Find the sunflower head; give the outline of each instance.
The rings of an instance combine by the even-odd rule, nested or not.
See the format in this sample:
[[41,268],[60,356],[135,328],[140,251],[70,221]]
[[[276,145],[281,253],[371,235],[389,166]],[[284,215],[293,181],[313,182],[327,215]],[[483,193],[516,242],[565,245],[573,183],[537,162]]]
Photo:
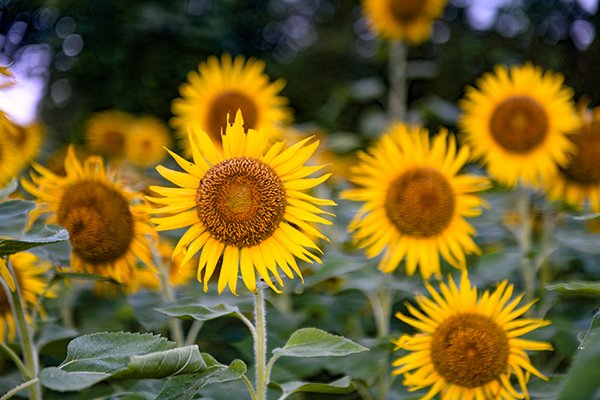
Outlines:
[[170,146],[171,142],[170,133],[168,129],[159,119],[152,117],[142,117],[135,120],[132,124],[125,141],[125,158],[133,165],[142,168],[150,167],[159,163],[166,155],[164,148]]
[[6,114],[0,111],[0,188],[4,186],[8,181],[16,176],[23,166],[23,161],[18,155],[18,151],[15,146],[14,141],[10,139],[17,134],[15,126],[11,121]]
[[[531,363],[525,350],[552,350],[550,344],[521,338],[522,335],[549,324],[550,322],[534,318],[520,318],[534,303],[517,307],[523,295],[511,300],[513,286],[504,281],[491,293],[487,291],[478,296],[477,288],[472,287],[465,271],[458,287],[450,276],[448,284],[442,283],[440,292],[426,284],[432,299],[419,295],[415,296],[418,308],[407,305],[408,314],[396,313],[397,318],[416,329],[418,333],[402,335],[396,343],[396,350],[402,350],[406,353],[395,361],[393,375],[404,375],[404,384],[413,390],[430,388],[424,399],[431,399],[439,393],[442,398],[454,399],[471,398],[497,398],[508,399],[528,397],[526,385],[530,374],[546,379]],[[516,377],[520,387],[519,393],[510,381],[513,373]]]
[[27,165],[37,157],[42,144],[44,135],[41,123],[38,122],[27,125],[23,125],[14,124],[14,128],[9,136],[9,140],[12,142],[22,161],[23,165]]
[[58,176],[41,166],[34,164],[34,168],[39,175],[32,173],[32,182],[22,179],[23,187],[37,198],[37,205],[30,215],[34,221],[39,215],[49,213],[49,222],[59,224],[65,227],[69,233],[72,248],[71,267],[77,272],[85,272],[110,277],[127,286],[139,259],[147,265],[152,266],[147,236],[156,236],[150,225],[140,196],[122,187],[112,174],[108,173],[101,158],[96,156],[89,157],[83,164],[76,157],[73,147],[69,147],[64,163],[66,174],[65,178]]
[[173,257],[183,253],[182,265],[199,252],[197,276],[207,291],[209,281],[217,269],[217,264],[221,261],[218,276],[218,292],[227,286],[235,294],[239,270],[246,288],[254,292],[256,288],[256,272],[276,292],[281,291],[272,283],[271,276],[275,277],[279,285],[283,285],[279,269],[292,279],[295,274],[302,277],[296,258],[309,262],[321,260],[309,250],[321,252],[310,236],[326,238],[314,227],[315,223],[332,224],[320,214],[328,214],[318,206],[333,205],[333,201],[316,198],[304,192],[325,181],[329,175],[309,177],[323,167],[303,165],[315,151],[319,143],[308,138],[286,148],[282,141],[271,145],[264,130],[245,130],[241,112],[238,112],[233,124],[226,127],[226,134],[222,136],[222,151],[215,146],[207,133],[197,127],[191,130],[189,136],[193,162],[187,161],[173,152],[169,152],[185,172],[173,171],[162,166],[156,167],[159,173],[178,187],[173,188],[154,186],[150,188],[163,197],[147,197],[151,201],[161,206],[150,211],[161,216],[153,219],[159,231],[188,227],[173,251]]
[[512,187],[520,182],[527,185],[538,185],[541,179],[547,179],[556,173],[558,167],[566,164],[570,153],[574,151],[574,146],[565,135],[577,129],[580,124],[571,101],[572,91],[563,87],[563,76],[549,72],[543,73],[540,68],[528,64],[509,68],[498,66],[493,74],[488,72],[478,82],[478,88],[468,88],[465,97],[460,103],[464,112],[459,123],[464,133],[464,140],[471,145],[475,157],[480,158],[491,176],[502,184]]
[[[275,128],[291,121],[291,115],[286,98],[279,95],[285,84],[281,79],[271,83],[268,76],[264,73],[265,62],[251,58],[247,60],[239,55],[233,60],[229,54],[223,54],[220,60],[213,56],[199,65],[198,72],[190,72],[187,82],[180,87],[181,97],[174,100],[172,104],[173,117],[170,122],[176,128],[186,155],[191,156],[191,149],[187,137],[189,127],[196,124],[207,133],[216,146],[221,147],[221,136],[233,122],[233,117],[239,109],[244,116],[244,129]],[[268,129],[268,133],[279,134],[278,129]]]
[[89,149],[94,153],[100,154],[110,158],[119,159],[125,155],[127,135],[133,123],[134,119],[131,115],[120,111],[112,111],[97,112],[87,121],[86,136]]
[[402,260],[406,260],[406,273],[411,276],[418,266],[423,277],[427,279],[432,275],[440,276],[439,255],[456,268],[465,268],[465,253],[476,253],[478,249],[471,237],[475,230],[466,222],[465,217],[479,216],[482,200],[473,194],[490,186],[486,178],[470,175],[464,175],[458,173],[469,157],[469,149],[464,146],[458,150],[454,137],[442,130],[432,141],[426,129],[397,123],[389,129],[375,146],[366,153],[359,153],[360,162],[350,169],[350,180],[359,187],[342,192],[342,197],[364,203],[349,227],[359,247],[366,249],[367,256],[373,258],[384,252],[379,268],[386,272],[394,271]]
[[440,17],[448,0],[362,0],[364,12],[373,30],[382,38],[394,40],[403,40],[414,45],[419,44],[427,40],[431,34],[431,26],[434,20]]

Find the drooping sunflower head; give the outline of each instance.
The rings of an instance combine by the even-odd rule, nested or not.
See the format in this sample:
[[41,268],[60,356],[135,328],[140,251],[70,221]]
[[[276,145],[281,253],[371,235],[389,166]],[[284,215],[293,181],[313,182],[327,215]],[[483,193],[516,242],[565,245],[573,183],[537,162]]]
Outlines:
[[[213,56],[199,66],[198,72],[189,72],[188,82],[180,86],[180,98],[175,99],[172,104],[173,117],[170,122],[176,128],[186,155],[191,156],[192,152],[187,138],[189,126],[196,124],[207,133],[219,149],[221,145],[221,134],[225,134],[227,126],[233,122],[232,118],[239,109],[244,117],[244,129],[254,129],[276,127],[291,122],[291,112],[287,106],[288,99],[279,95],[285,84],[283,80],[271,82],[264,72],[265,62],[251,58],[247,60],[239,55],[233,60],[229,54],[223,54],[220,60]],[[274,134],[280,133],[276,128],[268,131]]]
[[474,155],[486,165],[490,176],[507,186],[512,187],[520,182],[527,185],[537,186],[540,180],[548,178],[556,173],[558,166],[563,166],[567,163],[569,154],[575,149],[565,134],[575,131],[580,125],[572,103],[572,90],[563,87],[563,76],[549,72],[543,73],[541,69],[530,64],[508,68],[499,65],[493,74],[488,72],[478,82],[478,88],[469,87],[460,105],[464,112],[459,123],[465,134],[463,139],[472,146]]
[[562,200],[571,205],[580,209],[588,202],[593,212],[600,212],[600,107],[589,110],[583,105],[580,109],[580,116],[583,124],[577,134],[567,136],[575,147],[575,151],[569,158],[566,164],[558,168],[558,173],[544,182],[544,188],[551,199]]
[[440,255],[454,267],[462,269],[466,266],[465,253],[475,253],[479,251],[472,239],[475,231],[465,218],[479,215],[482,201],[475,193],[488,187],[487,178],[458,173],[469,157],[469,149],[464,146],[458,149],[454,137],[443,130],[431,141],[426,129],[397,123],[387,131],[376,145],[366,153],[359,153],[360,162],[350,170],[350,180],[359,187],[342,192],[342,198],[364,203],[349,227],[359,248],[365,248],[368,257],[373,258],[384,252],[379,267],[385,272],[392,272],[405,259],[406,274],[412,275],[418,267],[423,277],[427,279],[433,275],[440,277]]
[[[21,295],[28,312],[33,308],[37,310],[41,315],[45,315],[40,300],[40,296],[52,297],[56,294],[46,288],[47,282],[43,275],[51,268],[51,264],[39,260],[37,256],[26,252],[20,252],[9,256],[9,262],[15,275],[17,285],[19,286]],[[9,300],[5,292],[0,284],[0,342],[14,341],[16,336],[16,327]],[[5,263],[2,259],[0,262]]]
[[[520,318],[534,303],[519,306],[522,295],[512,299],[513,287],[505,281],[501,282],[493,292],[486,291],[479,296],[476,287],[472,287],[465,271],[458,287],[450,277],[448,284],[442,283],[439,292],[426,283],[431,299],[422,295],[416,295],[417,308],[407,304],[408,314],[396,313],[397,318],[416,329],[417,333],[410,335],[404,334],[395,342],[397,350],[404,350],[405,354],[393,362],[393,375],[404,375],[404,384],[411,390],[430,389],[423,399],[431,399],[439,393],[443,399],[519,399],[528,397],[526,385],[531,374],[546,379],[531,363],[526,351],[552,350],[551,344],[521,338],[527,333],[547,325],[548,321],[535,318]],[[520,392],[510,383],[513,373],[519,382]]]
[[283,285],[279,269],[292,279],[295,274],[302,277],[296,258],[309,262],[321,260],[309,250],[320,251],[309,235],[321,238],[326,237],[314,227],[314,223],[332,224],[320,214],[328,214],[318,206],[334,205],[333,201],[316,198],[304,192],[326,181],[330,174],[312,177],[323,166],[304,166],[319,144],[309,138],[286,148],[283,141],[270,145],[268,136],[261,130],[249,129],[246,134],[239,111],[233,124],[226,128],[221,151],[212,143],[208,134],[199,128],[191,129],[189,138],[194,162],[187,161],[173,152],[168,151],[184,172],[174,171],[159,165],[156,169],[163,177],[175,184],[176,188],[154,186],[150,189],[163,197],[147,197],[151,201],[162,206],[151,211],[162,216],[153,219],[159,231],[189,227],[173,250],[173,256],[184,253],[183,265],[199,252],[197,278],[204,283],[204,290],[208,290],[208,282],[215,271],[218,263],[222,259],[218,280],[219,294],[227,285],[234,294],[240,269],[244,284],[251,292],[256,290],[256,272],[276,292],[281,291],[272,283],[271,276],[275,277],[279,285]]
[[126,143],[128,133],[131,128],[134,118],[129,114],[119,111],[105,111],[94,114],[87,122],[86,137],[89,149],[94,153],[115,159],[120,159],[125,155]]
[[364,12],[373,30],[382,38],[394,40],[403,40],[411,44],[419,44],[427,40],[431,34],[431,27],[434,20],[440,17],[448,0],[362,0]]
[[143,168],[154,166],[160,162],[166,155],[163,147],[168,147],[171,143],[171,137],[168,129],[159,119],[152,117],[142,117],[137,119],[133,122],[125,140],[125,157],[132,165]]
[[147,217],[145,205],[140,201],[140,196],[128,191],[117,182],[114,176],[106,171],[102,158],[95,156],[89,157],[82,165],[76,156],[73,147],[69,147],[65,161],[65,177],[58,176],[40,165],[34,164],[35,173],[30,174],[32,181],[21,180],[24,188],[37,198],[37,206],[29,215],[33,221],[42,214],[49,213],[48,222],[64,226],[69,233],[72,250],[71,267],[73,271],[91,273],[109,277],[127,286],[139,259],[147,265],[152,266],[147,236],[156,236]]

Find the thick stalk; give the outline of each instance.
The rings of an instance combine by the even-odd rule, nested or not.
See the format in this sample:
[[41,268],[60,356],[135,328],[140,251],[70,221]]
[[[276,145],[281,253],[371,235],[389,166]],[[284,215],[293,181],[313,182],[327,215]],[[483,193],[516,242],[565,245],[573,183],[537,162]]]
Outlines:
[[536,272],[530,256],[532,248],[532,222],[530,210],[530,192],[525,188],[521,188],[518,200],[518,210],[520,222],[519,230],[517,233],[518,241],[521,253],[521,271],[524,284],[525,297],[525,301],[529,302],[533,300],[536,288],[536,281],[535,283]]
[[257,289],[254,297],[255,303],[255,322],[256,336],[254,337],[254,341],[256,384],[256,392],[257,400],[266,400],[268,379],[266,367],[266,352],[267,348],[266,325],[266,312],[264,294],[264,290],[262,285],[257,285]]
[[[377,334],[377,338],[384,340],[389,340],[390,328],[390,323],[392,307],[392,293],[387,276],[379,280],[378,287],[376,291],[369,294],[369,298],[371,303],[376,324]],[[385,399],[389,390],[391,383],[391,378],[389,370],[389,361],[386,357],[379,373],[377,399],[381,400]]]
[[34,379],[28,381],[21,384],[10,390],[1,397],[0,396],[0,400],[7,400],[11,398],[16,394],[25,389],[39,383],[39,379],[38,378],[34,378]]
[[29,378],[29,372],[26,367],[23,363],[18,355],[9,347],[4,343],[0,341],[0,350],[2,350],[15,364],[26,379]]
[[388,95],[388,114],[390,121],[406,121],[407,85],[407,49],[405,43],[401,41],[390,41],[389,48],[389,54],[388,75],[390,87]]
[[[26,379],[37,378],[39,370],[39,364],[37,350],[33,341],[33,334],[26,320],[26,314],[21,294],[21,290],[12,265],[7,261],[7,265],[12,276],[15,282],[16,287],[14,291],[10,291],[11,307],[16,320],[16,324],[18,329],[21,342],[22,351],[24,356],[24,363],[29,375],[25,377]],[[37,381],[30,384],[29,389],[29,394],[30,400],[42,400],[41,387]]]
[[535,269],[539,271],[540,288],[541,288],[539,295],[541,301],[538,307],[538,316],[543,317],[549,307],[546,286],[552,282],[552,273],[548,259],[554,250],[552,240],[552,234],[554,230],[556,222],[556,214],[549,204],[546,204],[543,215],[542,230],[540,241],[540,249],[539,254],[535,261]]

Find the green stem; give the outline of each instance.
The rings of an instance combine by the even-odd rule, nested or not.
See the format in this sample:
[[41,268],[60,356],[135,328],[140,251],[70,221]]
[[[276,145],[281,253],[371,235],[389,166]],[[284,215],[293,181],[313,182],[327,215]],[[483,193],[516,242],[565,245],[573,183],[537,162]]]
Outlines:
[[0,342],[0,349],[2,349],[9,357],[15,364],[21,372],[23,376],[27,379],[32,378],[29,376],[29,372],[23,363],[18,355],[9,347],[3,342]]
[[35,385],[39,383],[39,378],[35,378],[33,379],[23,383],[7,392],[1,398],[0,396],[0,400],[7,400],[11,398],[16,394],[25,389],[33,385]]
[[407,83],[407,49],[405,44],[401,41],[390,41],[389,54],[388,74],[390,87],[388,95],[388,113],[390,121],[406,121]]
[[525,299],[527,303],[533,300],[536,288],[536,272],[530,256],[532,248],[532,223],[530,211],[530,192],[525,188],[521,188],[518,200],[518,211],[520,219],[520,224],[517,237],[521,252],[521,271],[524,283]]
[[266,325],[266,312],[264,295],[264,291],[262,285],[257,285],[257,289],[254,297],[255,303],[255,325],[256,335],[254,338],[254,346],[256,369],[255,367],[256,379],[256,390],[257,400],[266,400],[268,378],[266,367],[266,352],[267,348]]
[[[158,271],[160,281],[161,293],[163,300],[167,303],[173,303],[175,300],[175,292],[169,281],[168,274],[168,267],[163,263],[155,245],[153,251],[153,259]],[[169,326],[172,338],[178,346],[182,346],[185,342],[181,320],[174,318],[169,318]]]
[[204,324],[204,321],[202,321],[194,320],[188,332],[184,343],[186,346],[194,344],[200,331]]
[[246,375],[242,375],[242,379],[248,388],[248,390],[250,394],[252,400],[256,400],[257,399],[256,394],[252,385],[252,384]]
[[548,258],[554,250],[552,242],[552,234],[554,230],[556,221],[556,215],[551,207],[547,205],[544,210],[540,248],[539,254],[535,261],[535,269],[539,271],[540,288],[542,289],[539,294],[540,300],[540,304],[538,308],[539,317],[542,317],[545,312],[548,305],[548,300],[546,286],[551,283],[553,277]]
[[[15,291],[10,292],[11,304],[14,316],[15,316],[21,342],[22,351],[24,356],[25,366],[28,372],[27,378],[37,378],[39,368],[39,364],[37,350],[34,344],[31,330],[26,320],[24,305],[22,299],[20,286],[15,273],[9,261],[7,259],[7,265],[12,276],[15,282]],[[29,388],[30,400],[42,400],[41,389],[38,381],[30,383]]]
[[[369,297],[373,311],[377,329],[377,338],[384,340],[389,340],[390,328],[390,323],[393,297],[389,284],[388,276],[384,276],[379,281],[377,290],[369,294]],[[381,400],[385,399],[389,390],[391,383],[389,368],[389,361],[386,357],[379,373],[377,399]]]

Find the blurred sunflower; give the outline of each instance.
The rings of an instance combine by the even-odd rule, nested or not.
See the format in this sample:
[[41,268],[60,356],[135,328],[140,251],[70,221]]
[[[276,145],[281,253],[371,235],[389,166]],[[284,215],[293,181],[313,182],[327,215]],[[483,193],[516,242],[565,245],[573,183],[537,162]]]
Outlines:
[[[423,400],[431,399],[439,393],[444,400],[477,399],[514,399],[529,398],[526,385],[531,374],[547,380],[531,363],[526,351],[552,350],[552,346],[548,343],[524,339],[519,336],[550,324],[550,322],[535,318],[519,318],[532,306],[533,302],[517,307],[523,296],[522,294],[511,301],[514,287],[505,281],[501,282],[491,294],[488,290],[478,297],[477,287],[472,287],[465,271],[458,287],[450,277],[449,284],[442,283],[439,292],[426,283],[427,288],[433,300],[419,294],[415,298],[420,310],[407,304],[408,314],[396,313],[397,318],[419,331],[413,335],[403,335],[395,342],[396,350],[404,350],[409,353],[393,361],[394,375],[404,375],[404,383],[411,391],[430,388]],[[516,376],[521,392],[516,390],[511,381],[512,374]]]
[[[182,265],[183,256],[181,253],[173,257],[174,246],[168,242],[163,240],[158,244],[158,251],[162,265],[167,267],[169,283],[174,287],[184,285],[196,276],[196,265],[191,259]],[[141,286],[156,290],[160,289],[160,280],[157,271],[146,269],[138,271],[137,275]]]
[[37,206],[30,214],[30,221],[35,221],[41,214],[50,213],[48,222],[64,226],[69,233],[72,250],[71,259],[72,271],[96,274],[109,277],[125,285],[129,284],[134,274],[138,258],[150,268],[152,264],[147,235],[156,237],[156,233],[150,224],[146,212],[146,206],[140,200],[138,195],[125,190],[116,180],[113,174],[107,173],[102,158],[95,156],[87,158],[83,164],[78,160],[71,145],[64,161],[66,176],[59,176],[40,165],[34,164],[33,168],[39,175],[31,173],[31,182],[22,178],[21,183],[28,192],[37,197]]
[[[232,118],[239,109],[244,117],[246,131],[263,127],[276,127],[290,122],[292,118],[287,98],[278,95],[285,85],[284,81],[280,79],[270,83],[269,78],[264,72],[265,62],[251,58],[247,60],[239,55],[233,60],[229,54],[223,54],[220,61],[216,56],[209,57],[206,63],[200,64],[198,73],[192,71],[188,75],[188,82],[180,86],[181,97],[172,101],[172,111],[174,115],[170,122],[177,130],[186,156],[191,156],[192,152],[187,139],[188,127],[196,123],[206,132],[217,147],[221,148],[221,135],[232,122]],[[280,129],[270,129],[268,133],[277,136],[281,135]]]
[[43,128],[40,122],[35,123],[23,126],[14,123],[14,128],[9,135],[9,139],[18,153],[23,167],[26,166],[36,158],[42,145],[43,137]]
[[203,281],[205,291],[222,255],[222,263],[217,286],[220,294],[227,285],[235,295],[239,269],[245,286],[251,291],[256,291],[256,272],[275,292],[281,292],[271,281],[270,272],[283,287],[277,266],[291,279],[295,274],[303,278],[294,257],[309,262],[321,260],[307,249],[320,250],[307,234],[325,239],[324,235],[314,228],[313,223],[332,224],[318,214],[328,214],[317,206],[334,205],[332,201],[313,197],[303,192],[325,182],[330,174],[312,178],[307,178],[324,167],[303,165],[319,146],[318,140],[307,144],[311,137],[286,148],[282,141],[269,146],[269,139],[262,129],[258,131],[250,129],[245,133],[241,112],[237,113],[233,125],[226,127],[226,133],[223,137],[223,151],[218,151],[207,133],[198,128],[192,129],[189,138],[194,162],[188,162],[173,152],[169,152],[185,173],[157,166],[158,173],[180,187],[176,188],[153,186],[149,188],[163,197],[147,197],[151,201],[163,206],[151,212],[165,216],[153,218],[159,231],[189,227],[175,247],[174,256],[184,253],[183,265],[200,251],[197,276],[199,281]]
[[393,40],[404,40],[410,44],[416,45],[425,41],[431,36],[431,28],[433,21],[441,16],[448,0],[362,0],[363,9],[371,27],[380,37]]
[[7,115],[0,111],[0,188],[4,186],[7,182],[17,175],[22,167],[22,162],[13,143],[10,139],[15,133],[15,127],[9,119]]
[[91,152],[99,154],[115,159],[121,159],[125,154],[126,138],[134,119],[131,115],[120,111],[113,110],[96,113],[87,121],[86,134],[86,139]]
[[572,91],[562,86],[563,82],[562,75],[549,72],[543,74],[541,69],[530,64],[508,68],[501,66],[496,67],[494,74],[486,73],[478,82],[479,89],[469,87],[460,105],[464,112],[459,123],[465,134],[465,141],[472,145],[474,156],[480,158],[487,167],[490,176],[507,186],[513,187],[519,182],[529,185],[538,185],[540,179],[546,179],[555,174],[558,166],[567,165],[569,155],[575,147],[565,135],[576,130],[580,124],[572,104]]
[[418,266],[423,277],[427,280],[432,274],[441,277],[439,255],[456,268],[466,268],[465,253],[477,253],[479,249],[471,238],[476,232],[464,218],[480,215],[483,201],[472,193],[486,189],[489,185],[487,178],[457,173],[469,157],[469,149],[464,146],[458,151],[454,137],[442,130],[431,143],[427,129],[398,123],[391,127],[368,153],[359,152],[360,162],[350,169],[350,180],[360,187],[342,192],[342,198],[365,202],[349,226],[359,247],[366,248],[367,257],[372,258],[384,252],[379,268],[385,272],[394,271],[402,260],[406,258],[406,274],[412,275]]
[[[52,267],[49,263],[40,261],[37,256],[26,252],[20,252],[9,256],[9,261],[13,269],[17,283],[20,289],[21,294],[25,307],[35,307],[43,316],[44,312],[39,301],[39,296],[53,297],[54,293],[46,289],[47,281],[42,275]],[[0,286],[0,342],[14,341],[16,336],[16,330],[15,321],[12,312],[10,303],[5,291]],[[2,259],[0,263],[5,266],[5,261]]]
[[578,134],[568,136],[576,148],[575,152],[564,166],[559,167],[557,174],[544,182],[544,186],[549,198],[556,200],[563,200],[567,203],[581,209],[588,202],[593,212],[600,212],[600,107],[588,110],[585,103],[580,106],[580,113],[583,124]]
[[152,117],[142,117],[135,120],[132,124],[125,139],[125,157],[132,165],[143,168],[153,166],[159,163],[167,155],[163,147],[167,147],[171,145],[171,138],[168,128],[159,119]]

